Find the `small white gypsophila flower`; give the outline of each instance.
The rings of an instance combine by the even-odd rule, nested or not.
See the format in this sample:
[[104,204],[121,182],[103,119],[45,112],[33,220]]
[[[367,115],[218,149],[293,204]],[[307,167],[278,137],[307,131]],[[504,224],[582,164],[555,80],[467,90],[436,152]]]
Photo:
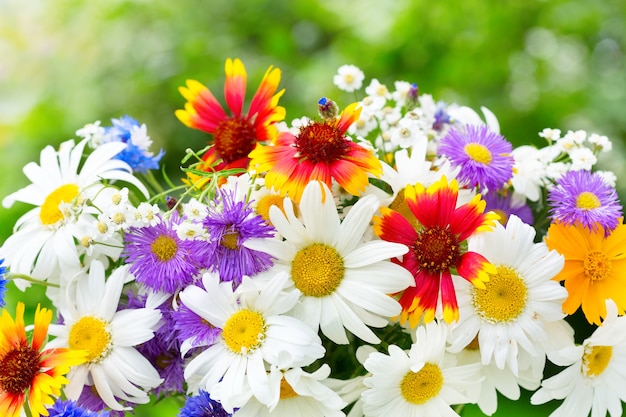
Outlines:
[[187,203],[182,204],[183,214],[187,219],[194,221],[200,221],[204,219],[208,213],[208,209],[206,205],[200,202],[196,198],[191,198]]
[[591,170],[593,166],[597,162],[597,158],[589,148],[584,147],[580,147],[571,151],[569,155],[572,161],[572,170]]
[[544,138],[549,141],[557,141],[560,137],[561,133],[561,129],[544,128],[538,135],[543,138]]
[[617,177],[615,173],[611,171],[600,170],[595,172],[597,173],[595,174],[601,175],[600,176],[604,182],[614,188],[616,187]]
[[100,126],[101,121],[98,120],[92,123],[88,123],[82,128],[77,130],[75,133],[77,136],[88,140],[89,147],[94,148],[94,149],[101,145],[104,141],[105,133],[104,127]]
[[592,148],[599,150],[603,152],[610,152],[612,149],[612,143],[608,137],[603,135],[599,135],[593,132],[586,140],[594,147]]
[[340,89],[347,92],[352,92],[361,88],[363,81],[365,77],[363,72],[357,67],[353,65],[343,65],[339,68],[337,73],[333,79],[334,84]]

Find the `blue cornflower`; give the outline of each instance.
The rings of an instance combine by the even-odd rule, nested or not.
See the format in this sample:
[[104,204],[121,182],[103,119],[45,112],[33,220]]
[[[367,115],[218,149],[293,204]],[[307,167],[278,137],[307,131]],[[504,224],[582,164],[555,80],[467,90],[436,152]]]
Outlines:
[[208,231],[210,238],[210,246],[205,254],[205,267],[213,272],[218,272],[222,281],[232,281],[236,287],[240,283],[243,276],[252,276],[271,267],[273,263],[269,254],[248,248],[242,245],[246,240],[254,238],[267,238],[272,237],[274,228],[268,224],[261,216],[255,214],[249,203],[237,200],[233,191],[226,190],[217,193],[213,206],[203,221],[203,225]]
[[105,127],[104,136],[104,142],[118,141],[126,143],[128,147],[114,157],[125,162],[132,168],[133,172],[145,173],[150,169],[158,169],[160,161],[164,154],[162,148],[159,154],[155,156],[149,151],[152,141],[147,134],[146,124],[140,125],[138,121],[127,115],[119,119],[112,119],[113,127]]
[[64,401],[58,398],[51,408],[48,408],[49,413],[49,417],[109,417],[109,411],[103,411],[99,413],[85,409],[77,405],[76,401],[68,400]]
[[584,170],[568,171],[557,180],[557,184],[549,190],[547,199],[550,209],[550,213],[554,221],[558,221],[569,225],[580,224],[592,231],[596,231],[599,224],[604,230],[606,235],[616,228],[622,216],[622,210],[616,190],[604,181],[600,174]]
[[225,411],[220,403],[211,399],[208,393],[205,391],[200,390],[198,395],[187,397],[184,407],[180,411],[178,417],[229,417],[232,415]]
[[0,308],[4,307],[5,305],[5,297],[7,289],[6,284],[7,284],[7,280],[5,278],[6,267],[2,266],[4,259],[0,259]]

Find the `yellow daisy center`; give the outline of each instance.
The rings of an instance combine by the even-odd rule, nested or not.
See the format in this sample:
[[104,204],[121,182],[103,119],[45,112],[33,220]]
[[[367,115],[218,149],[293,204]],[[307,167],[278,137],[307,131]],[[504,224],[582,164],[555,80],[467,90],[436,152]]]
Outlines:
[[41,370],[40,361],[41,360],[40,353],[29,346],[18,346],[8,351],[0,360],[0,388],[7,393],[11,395],[19,395],[30,389],[34,378]]
[[583,357],[583,367],[585,374],[589,377],[596,377],[603,373],[612,358],[612,346],[586,346]]
[[230,316],[226,322],[222,331],[222,335],[226,345],[233,352],[239,354],[245,354],[259,348],[265,337],[266,325],[264,318],[260,313],[247,309],[243,309]]
[[225,163],[229,163],[245,157],[255,148],[256,142],[256,136],[254,126],[246,119],[242,117],[235,117],[224,120],[219,123],[214,132],[214,145],[219,155]]
[[283,376],[280,382],[280,399],[282,400],[297,397],[298,395],[292,387],[286,380]]
[[47,225],[53,225],[64,218],[64,214],[60,207],[62,203],[69,204],[79,195],[79,187],[75,184],[65,184],[52,191],[45,199],[41,207],[40,214],[39,214],[42,224]]
[[256,209],[257,214],[263,218],[269,225],[270,221],[269,212],[272,206],[277,206],[284,213],[283,203],[285,198],[277,194],[268,194],[264,196],[257,202]]
[[419,405],[427,402],[437,396],[443,386],[444,380],[441,369],[436,365],[431,363],[427,363],[417,372],[408,372],[403,378],[400,384],[401,393],[405,400],[410,403]]
[[600,199],[593,193],[585,191],[579,194],[576,200],[576,207],[580,209],[587,210],[592,210],[597,208],[601,206]]
[[352,84],[350,83],[354,82],[354,75],[350,74],[345,74],[344,77],[344,81],[348,84]]
[[178,247],[177,243],[172,237],[165,235],[159,235],[153,242],[151,245],[151,252],[156,255],[161,262],[165,262],[170,260],[176,255]]
[[505,266],[497,266],[497,273],[490,276],[489,281],[484,283],[485,289],[473,287],[473,303],[478,313],[484,320],[494,323],[508,323],[514,321],[524,310],[527,300],[527,287],[523,279],[519,276],[515,270]]
[[470,143],[464,146],[464,150],[468,157],[473,160],[477,162],[482,164],[487,165],[491,162],[492,158],[492,154],[487,147],[481,144],[475,143]]
[[87,352],[87,362],[96,362],[105,357],[109,352],[111,345],[111,335],[108,329],[108,324],[104,320],[91,316],[84,316],[72,326],[69,335],[69,348],[76,350],[83,350]]
[[334,292],[340,284],[344,276],[345,267],[344,269],[343,259],[339,254],[335,248],[321,243],[314,243],[300,250],[295,256],[292,262],[291,271],[292,278],[296,286],[305,296],[320,297],[328,296]]
[[586,255],[583,261],[583,268],[585,276],[593,281],[600,281],[605,279],[611,272],[611,261],[603,252],[597,251],[589,251]]
[[220,242],[222,246],[232,250],[236,249],[239,247],[238,243],[239,233],[236,231],[231,231],[229,232],[224,234],[221,239],[221,242]]
[[296,138],[296,147],[301,158],[309,161],[314,164],[322,162],[332,162],[342,158],[349,149],[349,142],[346,138],[343,132],[338,129],[334,126],[325,122],[313,121],[309,125],[302,127]]
[[461,255],[459,242],[455,235],[448,230],[435,225],[434,227],[426,228],[419,232],[418,236],[414,244],[414,252],[418,260],[420,267],[434,274],[438,274],[452,266],[456,265]]
[[494,209],[490,211],[492,211],[499,216],[498,222],[504,226],[506,226],[506,224],[508,220],[508,215],[505,211],[498,209]]

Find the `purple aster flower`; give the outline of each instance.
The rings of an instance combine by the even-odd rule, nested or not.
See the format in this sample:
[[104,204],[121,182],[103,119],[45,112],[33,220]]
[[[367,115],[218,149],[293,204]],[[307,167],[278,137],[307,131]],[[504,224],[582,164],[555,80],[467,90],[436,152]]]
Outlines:
[[468,124],[460,128],[453,128],[440,140],[439,153],[446,156],[454,167],[461,167],[458,176],[459,181],[472,187],[477,186],[491,190],[498,190],[512,177],[514,160],[511,154],[512,146],[504,137],[492,131],[486,125],[472,125]]
[[192,283],[201,268],[200,254],[207,242],[199,240],[182,240],[178,237],[175,228],[181,221],[180,216],[175,212],[167,219],[160,218],[160,222],[154,226],[136,227],[131,227],[125,237],[124,249],[122,253],[126,263],[130,264],[130,270],[134,275],[137,282],[141,283],[154,290],[172,293]]
[[148,149],[152,142],[148,136],[145,125],[140,125],[136,120],[127,115],[119,119],[112,119],[113,127],[105,127],[105,142],[119,141],[127,144],[128,147],[114,157],[126,162],[132,168],[133,172],[145,173],[150,169],[158,169],[160,161],[164,154],[162,148],[159,154],[155,156]]
[[178,310],[173,313],[174,325],[178,339],[181,343],[189,339],[191,346],[184,346],[182,353],[186,353],[186,350],[191,347],[208,346],[214,344],[216,340],[221,333],[221,329],[213,326],[186,306],[181,303]]
[[5,303],[5,297],[7,289],[6,285],[8,281],[3,277],[5,277],[6,267],[2,266],[4,259],[0,259],[0,308],[4,307]]
[[622,210],[616,190],[604,181],[599,174],[584,170],[566,172],[548,192],[548,203],[550,207],[550,213],[554,221],[559,221],[569,225],[576,224],[581,224],[588,229],[594,231],[600,226],[604,229],[606,235],[616,228],[622,215]]
[[75,401],[68,400],[64,401],[58,398],[51,408],[48,407],[49,417],[109,417],[109,411],[104,411],[100,413],[88,410],[77,405]]
[[523,199],[514,199],[513,193],[508,193],[504,195],[495,191],[488,191],[483,197],[486,204],[485,211],[492,211],[500,215],[500,223],[506,226],[508,219],[511,215],[515,215],[525,223],[531,225],[535,224],[531,208],[527,205]]
[[[94,412],[100,412],[102,417],[125,417],[126,412],[121,410],[108,410],[108,406],[104,402],[93,387],[88,385],[85,385],[77,401],[77,404],[84,409],[92,410]],[[126,402],[116,397],[116,400],[122,404]]]
[[243,276],[252,276],[271,267],[273,263],[270,256],[266,253],[250,249],[242,246],[246,240],[254,238],[269,238],[273,236],[273,227],[267,224],[261,216],[255,214],[247,201],[236,201],[235,192],[229,191],[222,191],[217,194],[214,203],[203,223],[210,236],[210,247],[205,253],[205,266],[212,272],[218,271],[221,281],[232,281],[235,286],[239,285]]
[[232,415],[225,411],[220,403],[211,399],[209,394],[206,391],[200,390],[198,395],[187,397],[184,407],[180,411],[178,417],[229,417]]

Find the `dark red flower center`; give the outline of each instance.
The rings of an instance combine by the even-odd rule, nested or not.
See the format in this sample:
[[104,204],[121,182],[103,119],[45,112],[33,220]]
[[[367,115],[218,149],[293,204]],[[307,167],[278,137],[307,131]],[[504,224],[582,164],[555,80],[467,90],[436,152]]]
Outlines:
[[15,395],[21,394],[30,389],[34,378],[40,370],[40,362],[41,360],[40,353],[28,346],[21,346],[8,352],[0,361],[0,391],[4,391],[10,394]]
[[452,266],[456,265],[461,255],[460,250],[460,246],[457,237],[447,229],[436,226],[430,228],[426,228],[419,232],[418,236],[414,244],[414,252],[418,260],[420,268],[424,269],[435,275],[449,269]]
[[335,127],[326,123],[317,121],[313,121],[308,125],[302,128],[296,138],[296,146],[301,158],[308,160],[315,164],[321,162],[333,162],[343,157],[349,148],[349,142],[346,138],[344,133]]
[[254,126],[246,119],[242,117],[234,117],[222,121],[217,127],[214,133],[214,146],[222,160],[227,164],[248,156],[248,155],[255,147],[257,141]]

